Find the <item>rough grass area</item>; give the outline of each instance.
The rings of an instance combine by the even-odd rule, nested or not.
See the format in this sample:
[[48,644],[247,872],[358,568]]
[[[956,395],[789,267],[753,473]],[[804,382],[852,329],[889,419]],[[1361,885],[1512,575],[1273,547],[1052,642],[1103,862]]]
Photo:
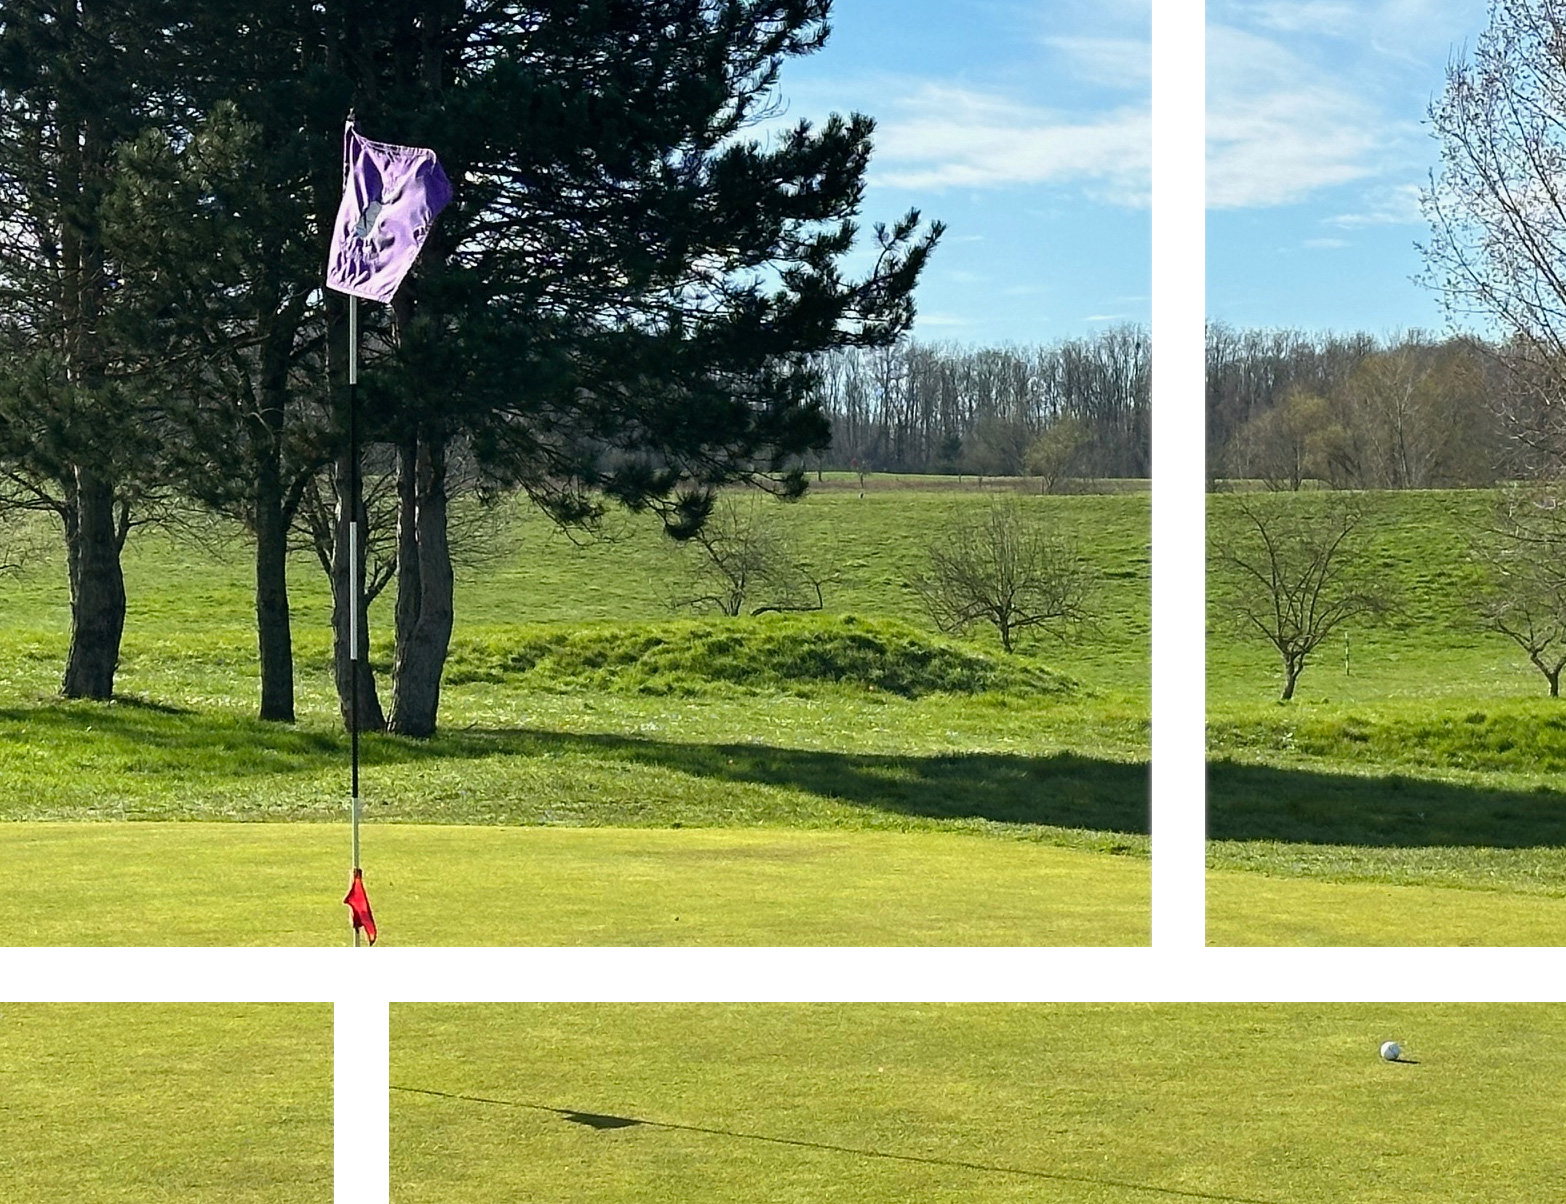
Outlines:
[[756,695],[782,691],[807,696],[835,686],[916,698],[937,694],[1005,693],[1025,697],[1063,695],[1075,688],[1073,682],[1027,659],[986,654],[954,641],[935,638],[901,621],[865,619],[850,615],[783,615],[686,622],[594,625],[569,629],[534,625],[481,640],[468,639],[456,642],[445,678],[452,686],[480,682],[566,692],[604,691],[686,696],[733,692]]
[[228,1204],[327,1204],[333,1193],[332,1011],[330,1005],[140,1004],[10,1004],[0,1004],[0,1199],[29,1204],[224,1202]]
[[[1213,892],[1209,938],[1220,943],[1269,943],[1286,935],[1297,918],[1306,943],[1357,944],[1379,927],[1358,910],[1371,904],[1373,887],[1444,889],[1384,904],[1397,914],[1426,915],[1434,898],[1458,913],[1449,925],[1404,924],[1410,943],[1447,943],[1420,938],[1446,931],[1455,943],[1515,943],[1518,931],[1555,945],[1566,940],[1549,900],[1566,898],[1566,703],[1548,698],[1544,679],[1506,638],[1480,630],[1467,607],[1477,578],[1466,552],[1469,534],[1490,519],[1497,496],[1488,490],[1370,494],[1374,531],[1371,553],[1399,606],[1386,624],[1354,628],[1323,646],[1306,670],[1294,703],[1277,704],[1278,671],[1267,648],[1237,639],[1215,610],[1209,633],[1209,864],[1215,869],[1265,875],[1279,882],[1256,882],[1256,900],[1295,898],[1311,917],[1265,914],[1233,889]],[[1319,493],[1249,499],[1255,504],[1306,509],[1326,503]],[[1284,878],[1364,886],[1365,891],[1291,891]],[[1233,499],[1217,496],[1210,502],[1210,523],[1230,522]],[[1343,901],[1337,941],[1329,938],[1331,897]],[[1476,924],[1481,914],[1497,922],[1487,942]],[[1478,891],[1514,897],[1510,901],[1475,898]]]
[[[740,1197],[786,1204],[890,1204],[894,1201],[1083,1204],[1205,1200],[1326,1204],[1529,1204],[1556,1196],[1566,1165],[1560,1143],[1539,1139],[1566,1124],[1566,1009],[1552,1005],[1020,1005],[394,1005],[391,1014],[392,1196],[396,1204],[475,1204],[564,1199],[590,1204],[714,1204]],[[1376,1050],[1388,1038],[1402,1042],[1408,1062],[1385,1063]]]
[[[1149,882],[1146,861],[1019,840],[978,840],[947,832],[798,831],[784,828],[653,830],[373,825],[364,831],[366,881],[384,945],[1125,945],[1149,942]],[[0,894],[0,945],[346,945],[350,939],[347,909],[339,903],[347,884],[347,832],[323,824],[107,823],[17,823],[0,825],[0,864],[7,866],[8,888]]]

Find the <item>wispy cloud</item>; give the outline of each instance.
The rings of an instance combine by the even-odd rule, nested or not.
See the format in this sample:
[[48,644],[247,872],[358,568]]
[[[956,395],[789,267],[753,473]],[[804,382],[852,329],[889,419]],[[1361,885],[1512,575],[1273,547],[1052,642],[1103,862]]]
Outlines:
[[1424,219],[1420,207],[1421,185],[1409,183],[1368,189],[1362,199],[1363,205],[1356,211],[1340,214],[1327,219],[1327,224],[1341,228],[1350,229],[1397,224],[1423,224]]
[[1096,84],[1133,89],[1147,89],[1151,80],[1151,43],[1143,38],[1090,36],[1049,36],[1042,39],[1043,45],[1057,52],[1067,69],[1076,77]]
[[947,328],[961,328],[975,325],[974,319],[958,314],[944,311],[930,312],[920,311],[917,316],[917,324],[922,327]]
[[1255,25],[1285,33],[1310,33],[1341,37],[1363,29],[1366,18],[1364,3],[1356,5],[1335,0],[1261,0],[1239,6],[1239,10]]
[[1389,129],[1385,117],[1349,85],[1266,37],[1216,24],[1208,29],[1208,204],[1214,208],[1240,208],[1294,203],[1321,189],[1369,178],[1383,170],[1385,149],[1402,131]]
[[951,188],[983,189],[1019,185],[1077,185],[1095,200],[1127,207],[1145,207],[1150,191],[1150,114],[1146,106],[1128,106],[1082,116],[1067,115],[993,93],[927,81],[883,103],[878,139],[879,182],[896,186],[936,190]]

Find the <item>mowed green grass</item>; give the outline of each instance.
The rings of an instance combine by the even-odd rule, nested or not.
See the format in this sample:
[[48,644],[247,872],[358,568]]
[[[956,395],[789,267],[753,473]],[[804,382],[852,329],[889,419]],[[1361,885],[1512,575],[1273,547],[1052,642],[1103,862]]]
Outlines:
[[[1210,890],[1210,940],[1225,944],[1561,944],[1566,932],[1566,703],[1547,697],[1544,679],[1506,638],[1480,629],[1467,606],[1476,582],[1467,538],[1493,515],[1496,494],[1486,491],[1432,491],[1370,495],[1375,530],[1371,552],[1398,604],[1398,614],[1381,626],[1357,626],[1322,647],[1305,672],[1294,702],[1279,704],[1276,656],[1266,645],[1239,640],[1214,617],[1208,642],[1209,838]],[[1324,494],[1251,498],[1262,505],[1307,508],[1325,505]],[[1234,498],[1210,498],[1210,523],[1232,522]]]
[[132,1004],[10,1004],[0,1004],[0,1199],[29,1204],[326,1204],[333,1196],[332,1016],[330,1005]]
[[[764,828],[779,845],[802,832],[938,835],[926,864],[908,852],[862,871],[884,894],[870,910],[826,906],[845,945],[896,939],[874,915],[901,913],[918,941],[944,925],[983,942],[1015,930],[972,891],[966,915],[952,915],[931,884],[950,878],[950,857],[971,849],[973,874],[1046,885],[1015,893],[1040,903],[1032,944],[1065,939],[1054,917],[1080,901],[1048,893],[1065,850],[1098,859],[1106,909],[1092,943],[1145,940],[1146,922],[1124,926],[1125,879],[1147,880],[1147,497],[1026,498],[1079,545],[1102,573],[1098,624],[1075,640],[1042,640],[1011,659],[984,633],[958,643],[937,638],[905,585],[924,531],[983,495],[898,489],[894,492],[825,491],[783,511],[807,548],[832,547],[841,572],[822,618],[739,620],[755,675],[718,671],[724,621],[681,622],[666,604],[677,557],[651,521],[616,515],[601,539],[576,545],[522,509],[458,579],[456,632],[438,736],[428,742],[384,737],[364,741],[365,854],[373,903],[387,918],[387,943],[482,943],[540,931],[530,894],[508,894],[477,911],[416,907],[385,862],[391,825],[425,825],[399,839],[435,841],[433,826],[619,829],[629,849],[650,829],[708,830],[706,852],[728,843],[734,865],[752,865],[751,830]],[[300,722],[288,727],[255,721],[256,672],[246,544],[138,533],[126,553],[130,605],[119,697],[113,704],[64,703],[53,697],[69,612],[56,565],[0,581],[0,818],[16,821],[266,821],[270,824],[347,825],[347,752],[328,678],[325,577],[301,558],[292,567]],[[35,882],[62,888],[86,875],[127,893],[98,917],[101,943],[153,941],[160,925],[190,933],[175,917],[193,896],[181,886],[190,849],[208,849],[212,877],[229,882],[257,872],[254,848],[126,826],[112,862],[85,861],[86,841],[46,841],[0,824],[0,857],[23,857]],[[1002,667],[987,678],[938,677],[938,690],[781,676],[762,660],[774,632],[818,629],[824,639],[918,643]],[[605,907],[603,852],[613,841],[582,836],[580,873],[557,854],[551,908],[564,916],[595,909],[627,920],[590,938],[568,923],[560,940],[648,941],[639,906]],[[635,670],[526,669],[530,649],[676,647],[702,629],[707,665],[687,660],[648,681]],[[799,851],[767,887],[820,904],[831,901],[842,860]],[[765,938],[778,930],[742,875],[727,884],[739,900],[725,930]],[[717,889],[698,857],[682,885],[695,898]],[[347,848],[345,836],[306,828],[296,835],[300,845]],[[338,872],[331,873],[324,940],[336,940]],[[0,940],[43,940],[50,921],[0,933]],[[128,884],[169,882],[162,901]],[[459,875],[432,878],[456,900]],[[383,671],[390,652],[377,629],[375,652]],[[277,916],[294,906],[278,881]],[[389,595],[376,606],[371,624],[384,623]],[[277,926],[311,931],[316,919]]]
[[[1557,1195],[1566,1167],[1566,1147],[1539,1138],[1566,1124],[1566,1009],[1552,1005],[919,1005],[394,1005],[391,1014],[392,1197],[399,1204],[499,1204],[519,1199],[630,1204],[700,1204],[744,1198],[791,1204],[879,1204],[907,1200],[1119,1204],[1130,1201],[1211,1199],[1275,1204],[1528,1204]],[[1384,1063],[1378,1046],[1398,1039],[1410,1063]]]
[[[383,945],[988,945],[997,946],[1146,944],[1150,938],[1150,899],[1146,861],[1019,840],[976,840],[960,833],[759,828],[660,829],[497,827],[399,824],[366,830],[366,879]],[[349,943],[348,912],[338,902],[346,886],[347,833],[323,824],[110,823],[18,823],[0,826],[0,856],[12,877],[0,899],[0,929],[12,943],[34,945],[330,945]],[[81,871],[62,880],[60,865]]]

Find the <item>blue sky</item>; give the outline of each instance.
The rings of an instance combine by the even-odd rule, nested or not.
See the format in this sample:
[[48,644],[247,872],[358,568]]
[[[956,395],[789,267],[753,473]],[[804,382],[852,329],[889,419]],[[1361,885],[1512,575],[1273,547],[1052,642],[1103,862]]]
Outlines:
[[836,0],[829,44],[815,56],[786,64],[780,81],[789,120],[855,110],[873,115],[879,124],[862,224],[894,220],[912,206],[949,227],[919,287],[917,338],[975,344],[1051,342],[1126,321],[1147,323],[1150,312],[1150,0]]
[[1412,281],[1423,265],[1416,245],[1428,235],[1417,201],[1440,157],[1424,120],[1430,101],[1442,91],[1447,62],[1474,42],[1486,23],[1486,0],[1207,0],[1208,148],[1207,313],[1238,326],[1282,326],[1391,333],[1408,328],[1446,329],[1437,294]]

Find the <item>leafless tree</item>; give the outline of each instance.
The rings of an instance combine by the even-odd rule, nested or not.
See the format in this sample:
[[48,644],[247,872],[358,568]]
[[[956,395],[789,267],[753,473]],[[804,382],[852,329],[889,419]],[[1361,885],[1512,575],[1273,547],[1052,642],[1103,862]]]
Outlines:
[[1432,236],[1424,248],[1428,282],[1442,290],[1448,311],[1456,317],[1475,315],[1501,326],[1512,361],[1524,366],[1518,381],[1538,390],[1537,403],[1520,408],[1535,422],[1531,429],[1514,426],[1509,433],[1525,442],[1548,441],[1557,461],[1566,443],[1566,179],[1566,7],[1559,0],[1493,0],[1489,23],[1469,56],[1450,63],[1443,94],[1430,106],[1429,119],[1441,147],[1442,165],[1421,198]]
[[1483,625],[1513,640],[1546,679],[1551,697],[1558,697],[1561,673],[1566,667],[1566,512],[1560,487],[1509,490],[1499,502],[1494,526],[1474,543],[1473,556],[1483,572],[1483,584],[1472,602]]
[[992,498],[983,512],[965,512],[937,532],[925,548],[926,565],[908,582],[942,631],[965,631],[980,623],[994,626],[1007,653],[1013,651],[1018,633],[1037,628],[1063,637],[1066,632],[1088,621],[1096,575],[1070,542],[1052,532],[1040,515],[1012,497]]
[[739,616],[749,605],[751,614],[821,610],[824,605],[823,587],[836,578],[835,557],[830,554],[814,557],[804,554],[797,536],[780,511],[785,504],[753,493],[739,498],[731,494],[721,497],[704,527],[679,548],[687,577],[670,598],[674,607]]
[[1066,416],[1051,421],[1028,445],[1025,464],[1027,474],[1040,479],[1041,493],[1054,493],[1061,488],[1081,458],[1083,450],[1091,440],[1091,433],[1082,419]]
[[1209,549],[1216,609],[1243,633],[1267,640],[1279,653],[1285,674],[1281,700],[1290,700],[1310,655],[1335,631],[1352,620],[1376,618],[1392,609],[1388,591],[1373,572],[1368,553],[1365,511],[1358,500],[1333,497],[1319,505],[1294,502],[1285,506],[1239,499],[1216,515],[1210,526]]

